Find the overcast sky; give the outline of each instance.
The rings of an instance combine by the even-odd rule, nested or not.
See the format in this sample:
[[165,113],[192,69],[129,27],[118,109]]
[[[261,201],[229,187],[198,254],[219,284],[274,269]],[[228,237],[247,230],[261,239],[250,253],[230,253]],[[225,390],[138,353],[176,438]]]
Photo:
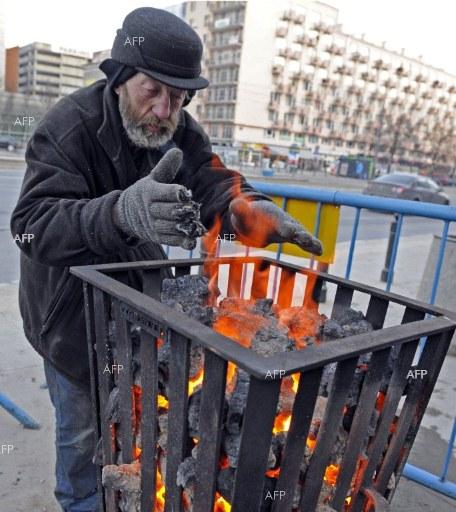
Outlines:
[[[399,50],[405,47],[406,54],[415,57],[423,55],[424,61],[456,74],[456,28],[456,0],[327,0],[325,3],[339,8],[339,21],[347,32],[358,35],[365,34],[366,39],[379,43],[386,41],[388,48]],[[5,15],[6,43],[7,47],[26,44],[35,41],[48,42],[56,46],[61,46],[90,52],[111,47],[115,32],[128,12],[134,8],[142,6],[151,6],[162,7],[178,3],[178,1],[162,0],[151,1],[135,0],[73,0],[69,1],[57,0],[0,0],[4,5]]]

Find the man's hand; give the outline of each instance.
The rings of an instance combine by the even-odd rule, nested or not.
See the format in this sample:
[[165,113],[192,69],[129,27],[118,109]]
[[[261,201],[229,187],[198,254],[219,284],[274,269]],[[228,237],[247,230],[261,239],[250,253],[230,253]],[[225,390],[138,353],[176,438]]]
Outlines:
[[271,202],[263,200],[250,202],[242,198],[234,198],[230,204],[231,222],[240,241],[245,244],[256,247],[263,247],[271,243],[289,242],[297,245],[304,250],[317,255],[322,255],[322,246],[320,241],[309,233],[302,225],[281,209]]
[[192,196],[191,192],[183,186],[176,184],[169,184],[174,180],[182,161],[182,153],[178,148],[173,148],[166,153],[147,177],[141,179],[123,191],[114,207],[114,222],[125,234],[141,239],[174,246],[180,246],[186,249],[193,249],[196,245],[196,238],[203,235],[206,230],[200,221],[200,204],[191,200]]

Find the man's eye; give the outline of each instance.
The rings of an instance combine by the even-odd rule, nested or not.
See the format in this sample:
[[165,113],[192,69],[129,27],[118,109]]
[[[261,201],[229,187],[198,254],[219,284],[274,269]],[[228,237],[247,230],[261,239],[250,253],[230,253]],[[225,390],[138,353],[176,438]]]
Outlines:
[[150,88],[144,87],[145,93],[152,96],[156,96],[158,93],[158,89],[152,88]]
[[180,92],[175,92],[171,93],[171,98],[175,100],[182,100],[185,96],[185,91],[178,91]]

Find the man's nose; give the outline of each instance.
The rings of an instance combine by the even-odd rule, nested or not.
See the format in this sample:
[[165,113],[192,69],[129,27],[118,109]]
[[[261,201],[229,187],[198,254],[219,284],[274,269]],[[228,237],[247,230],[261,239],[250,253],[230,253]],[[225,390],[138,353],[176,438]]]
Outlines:
[[160,119],[168,119],[170,115],[170,95],[168,91],[164,90],[157,99],[157,101],[152,109],[153,113]]

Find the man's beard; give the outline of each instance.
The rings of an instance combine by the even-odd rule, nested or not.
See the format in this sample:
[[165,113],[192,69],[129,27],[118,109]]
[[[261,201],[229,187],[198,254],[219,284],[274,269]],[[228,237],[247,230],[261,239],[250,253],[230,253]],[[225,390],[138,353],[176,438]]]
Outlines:
[[[140,121],[137,121],[128,93],[125,88],[121,87],[119,93],[119,110],[123,126],[131,142],[137,146],[147,148],[158,148],[170,140],[175,132],[178,123],[179,111],[175,112],[166,120],[160,120],[153,114],[147,116]],[[150,133],[147,128],[149,126],[158,127],[157,133]]]

